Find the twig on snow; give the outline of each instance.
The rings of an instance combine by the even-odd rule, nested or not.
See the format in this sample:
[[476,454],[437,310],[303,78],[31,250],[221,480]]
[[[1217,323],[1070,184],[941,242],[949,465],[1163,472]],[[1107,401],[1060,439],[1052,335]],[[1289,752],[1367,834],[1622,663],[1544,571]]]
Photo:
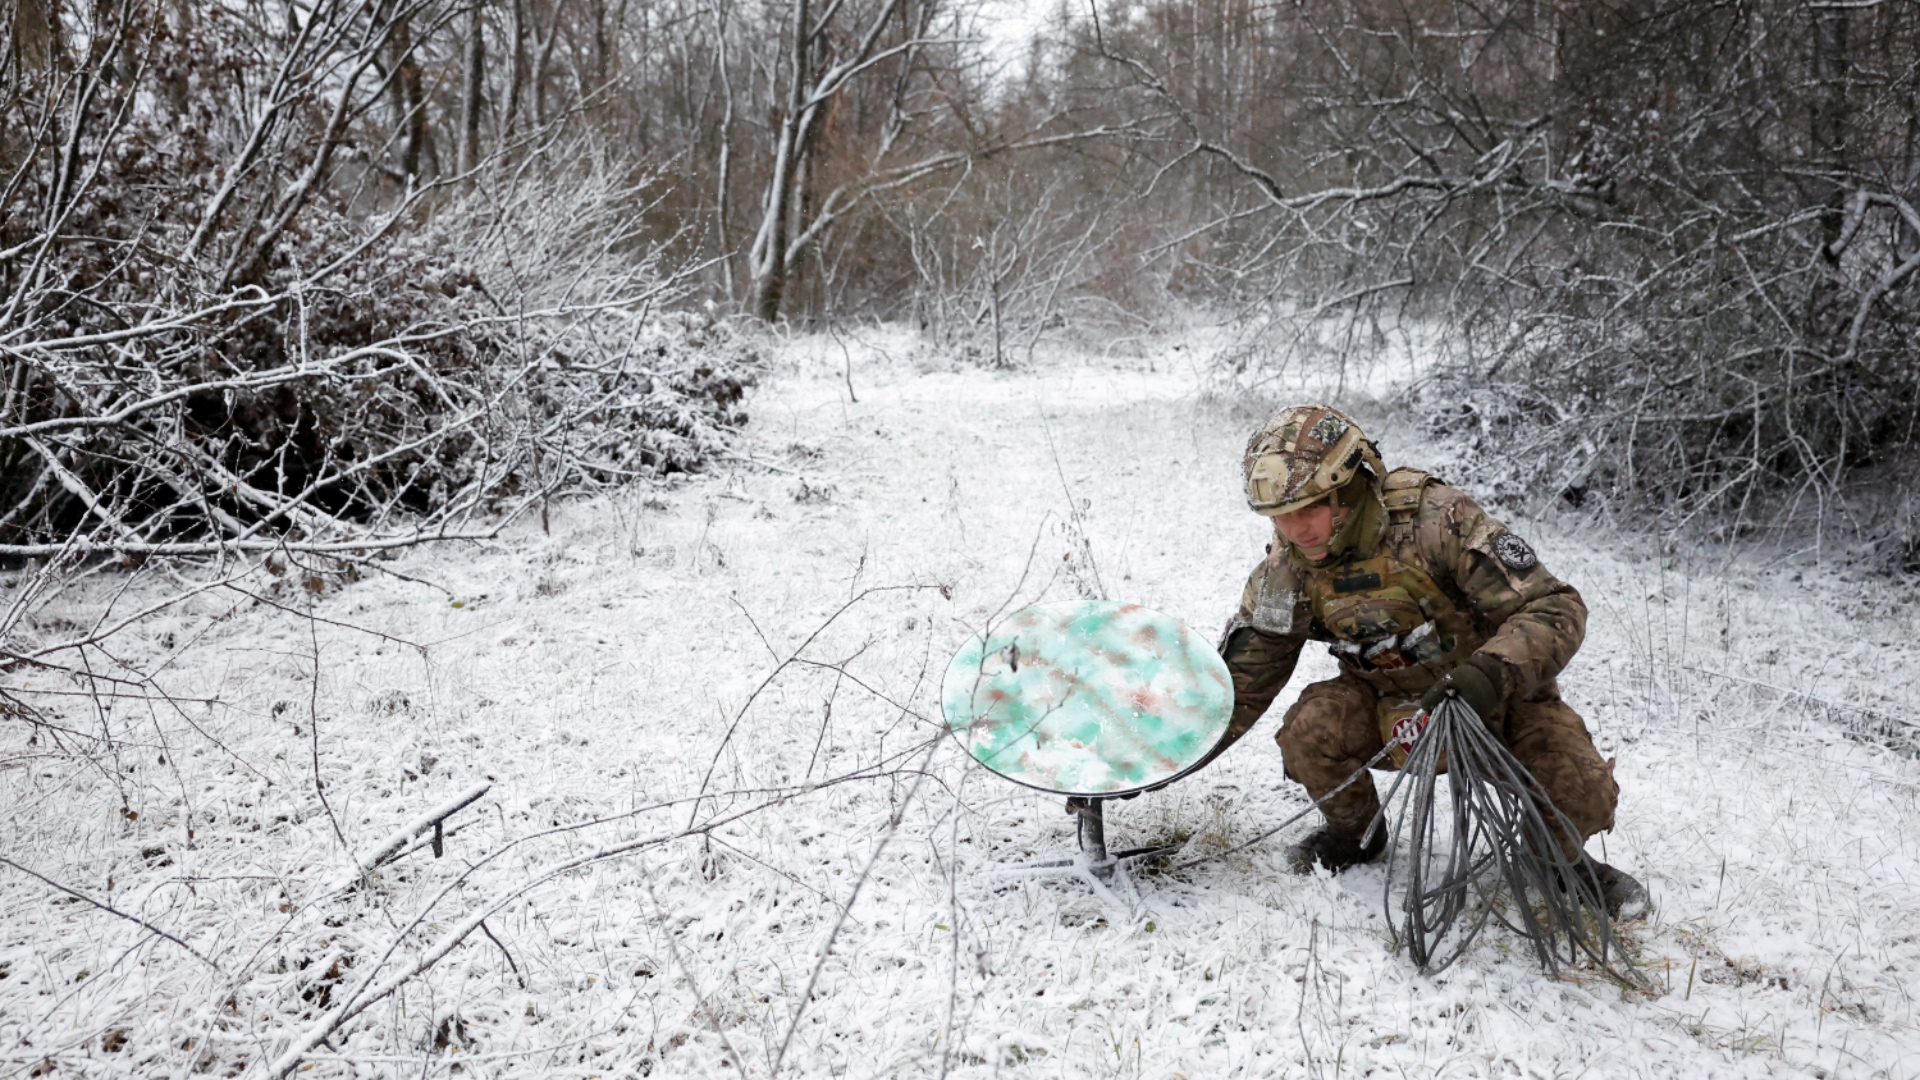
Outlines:
[[16,862],[0,854],[0,862],[20,872],[36,879],[74,898],[117,917],[138,925],[149,932],[178,946],[198,960],[225,976],[219,965],[196,950],[181,939],[149,922],[82,893]]

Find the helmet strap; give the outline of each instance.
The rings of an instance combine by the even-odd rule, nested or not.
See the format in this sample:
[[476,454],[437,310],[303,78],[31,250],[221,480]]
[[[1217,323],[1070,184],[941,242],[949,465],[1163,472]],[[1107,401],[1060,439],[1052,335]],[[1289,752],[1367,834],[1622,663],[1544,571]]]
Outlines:
[[1364,548],[1369,554],[1381,534],[1384,521],[1384,507],[1376,491],[1370,471],[1363,470],[1334,493],[1336,528],[1329,546],[1328,559],[1339,559],[1358,548]]

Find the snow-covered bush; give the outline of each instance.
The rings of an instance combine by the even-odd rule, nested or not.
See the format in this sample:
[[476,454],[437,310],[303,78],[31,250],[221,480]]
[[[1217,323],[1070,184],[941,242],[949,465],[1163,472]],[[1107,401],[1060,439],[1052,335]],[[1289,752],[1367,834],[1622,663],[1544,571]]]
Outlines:
[[504,512],[611,479],[699,468],[744,418],[739,403],[756,376],[752,349],[712,320],[661,317],[681,297],[680,277],[631,223],[648,203],[652,172],[596,151],[584,136],[555,123],[453,175],[391,170],[379,110],[401,87],[382,75],[397,54],[403,75],[436,20],[451,18],[456,7],[317,5],[291,38],[272,33],[241,7],[134,4],[88,12],[55,8],[33,38],[6,58],[11,91],[0,99],[0,326],[9,366],[0,416],[0,550],[47,553],[82,531],[89,547],[173,553],[293,543],[333,546],[472,531],[474,514]]

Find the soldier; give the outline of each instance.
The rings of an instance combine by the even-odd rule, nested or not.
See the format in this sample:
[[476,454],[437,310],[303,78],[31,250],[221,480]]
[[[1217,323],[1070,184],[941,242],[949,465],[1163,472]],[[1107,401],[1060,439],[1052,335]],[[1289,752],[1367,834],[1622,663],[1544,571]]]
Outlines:
[[[1394,768],[1404,764],[1426,713],[1452,692],[1474,709],[1527,769],[1580,836],[1561,836],[1570,860],[1586,860],[1611,914],[1633,917],[1646,911],[1647,893],[1636,879],[1583,853],[1586,837],[1611,828],[1618,794],[1611,761],[1601,759],[1581,718],[1561,700],[1555,679],[1583,640],[1587,611],[1578,593],[1542,567],[1531,547],[1462,493],[1422,471],[1384,468],[1376,450],[1349,416],[1320,404],[1283,409],[1254,433],[1242,461],[1249,506],[1275,522],[1276,538],[1253,572],[1221,645],[1235,687],[1235,707],[1222,749],[1250,729],[1289,680],[1307,640],[1329,642],[1341,669],[1338,677],[1305,687],[1277,735],[1286,774],[1319,800],[1388,746]],[[1292,869],[1305,874],[1316,862],[1334,872],[1379,858],[1387,844],[1384,829],[1363,847],[1363,834],[1380,805],[1372,777],[1365,775],[1321,804],[1325,824],[1289,850]]]

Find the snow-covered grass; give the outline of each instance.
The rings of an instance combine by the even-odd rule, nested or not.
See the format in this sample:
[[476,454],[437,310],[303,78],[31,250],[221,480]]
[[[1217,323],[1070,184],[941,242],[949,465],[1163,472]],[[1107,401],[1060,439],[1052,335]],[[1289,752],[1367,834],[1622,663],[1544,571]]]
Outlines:
[[[1062,805],[983,773],[939,733],[936,686],[948,655],[996,610],[1096,590],[1163,610],[1213,635],[1266,538],[1236,494],[1239,448],[1266,406],[1209,388],[1202,349],[1157,347],[1138,357],[1052,357],[1025,373],[954,372],[899,334],[791,342],[783,374],[758,393],[740,461],[708,476],[558,508],[493,545],[411,551],[356,579],[262,568],[139,622],[85,655],[95,672],[147,672],[172,701],[130,684],[112,699],[59,670],[15,665],[5,677],[70,731],[6,719],[1,747],[0,1038],[9,1075],[264,1075],[283,1062],[309,1075],[692,1076],[1920,1076],[1920,1031],[1908,986],[1920,981],[1920,775],[1910,754],[1881,746],[1919,690],[1912,594],[1812,570],[1750,571],[1547,522],[1515,522],[1594,610],[1587,644],[1562,681],[1623,785],[1617,829],[1592,845],[1650,885],[1657,913],[1623,931],[1654,991],[1628,992],[1598,976],[1550,980],[1498,929],[1440,978],[1423,977],[1391,946],[1378,867],[1301,879],[1282,872],[1281,838],[1188,871],[1138,874],[1110,896],[1001,871],[1073,847]],[[1206,773],[1110,810],[1114,843],[1187,839],[1198,853],[1252,837],[1304,805],[1270,740],[1280,709]],[[105,628],[182,587],[154,567],[85,577],[14,631],[19,654]],[[401,824],[487,780],[488,795],[449,818],[443,859],[422,847],[357,882],[353,866]],[[1390,464],[1445,459],[1388,418],[1380,437]],[[1334,670],[1312,649],[1294,687]],[[1315,397],[1325,388],[1301,383],[1261,392]],[[83,667],[74,649],[44,659]]]

